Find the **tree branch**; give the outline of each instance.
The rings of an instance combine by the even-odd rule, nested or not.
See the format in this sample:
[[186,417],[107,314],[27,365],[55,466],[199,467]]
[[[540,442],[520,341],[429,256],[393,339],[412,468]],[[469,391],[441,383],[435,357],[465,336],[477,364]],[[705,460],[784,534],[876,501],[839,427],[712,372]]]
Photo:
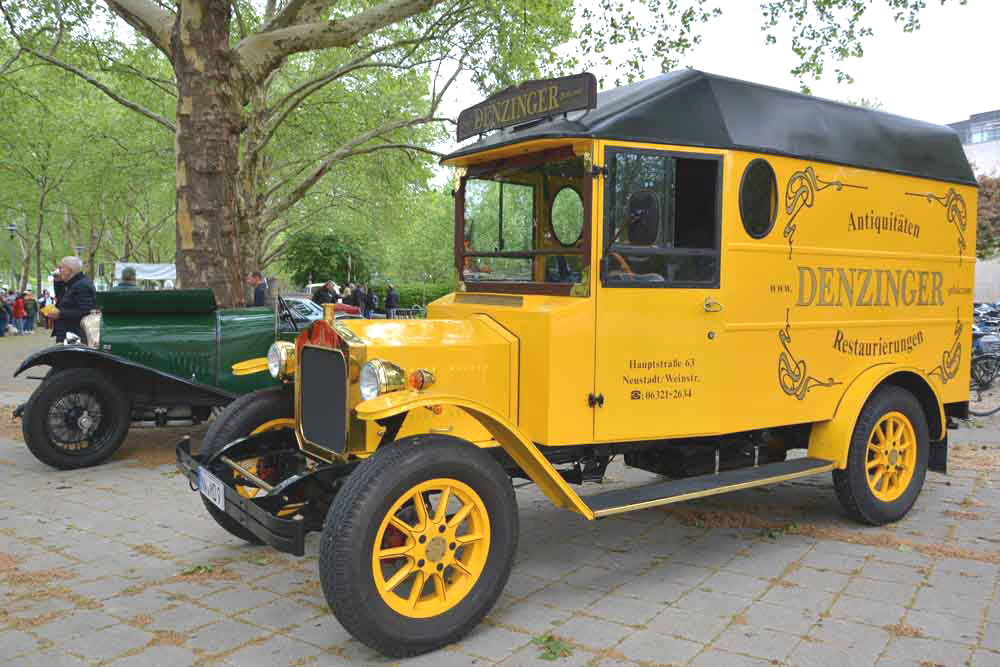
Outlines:
[[24,51],[52,65],[72,73],[98,89],[106,95],[123,106],[150,119],[164,127],[172,133],[176,133],[176,127],[164,117],[142,106],[123,97],[112,90],[107,86],[76,67],[45,54],[38,52],[32,49],[21,46]]
[[251,35],[239,43],[234,50],[246,73],[255,81],[261,81],[286,57],[296,53],[327,48],[350,46],[380,29],[426,11],[445,0],[389,0],[348,18],[324,22],[305,23]]
[[147,0],[105,0],[109,8],[145,37],[172,61],[171,33],[176,19],[174,14]]

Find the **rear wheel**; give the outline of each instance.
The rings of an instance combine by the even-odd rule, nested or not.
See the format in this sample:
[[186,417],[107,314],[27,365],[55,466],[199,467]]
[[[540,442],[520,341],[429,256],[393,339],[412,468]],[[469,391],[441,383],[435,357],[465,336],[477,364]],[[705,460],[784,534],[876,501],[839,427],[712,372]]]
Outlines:
[[417,655],[458,640],[478,624],[495,603],[509,577],[517,542],[517,509],[510,480],[498,463],[483,450],[453,437],[421,436],[405,439],[377,451],[351,474],[328,512],[320,544],[320,577],[327,602],[342,625],[359,641],[393,658]]
[[929,440],[927,420],[922,406],[913,394],[901,387],[885,386],[878,389],[867,401],[858,418],[851,441],[846,469],[833,471],[835,486],[839,498],[846,511],[858,521],[872,525],[881,525],[901,519],[910,509],[920,494],[926,474],[929,451]]
[[[243,437],[271,430],[294,427],[294,409],[290,393],[279,387],[260,390],[243,396],[232,403],[211,423],[204,437],[200,454],[203,460],[211,458],[228,444]],[[251,544],[262,544],[260,540],[238,522],[227,515],[206,499],[201,498],[208,512],[220,526],[231,534]],[[228,468],[214,470],[224,483],[231,484],[244,497],[251,498],[264,491],[251,483],[241,484],[242,477]],[[265,456],[235,461],[250,472],[271,483],[279,480],[273,479],[274,469],[269,466]]]
[[131,407],[128,399],[112,378],[97,369],[85,368],[70,368],[57,372],[51,371],[33,393],[22,413],[22,432],[28,448],[42,462],[59,469],[74,469],[93,466],[104,462],[118,450],[127,435],[131,421]]

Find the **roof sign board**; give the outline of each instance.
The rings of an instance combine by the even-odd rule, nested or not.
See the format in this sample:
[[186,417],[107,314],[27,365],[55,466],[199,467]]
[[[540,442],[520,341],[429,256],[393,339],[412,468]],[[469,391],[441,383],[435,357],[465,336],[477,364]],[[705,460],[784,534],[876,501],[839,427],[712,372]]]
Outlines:
[[589,72],[566,77],[531,81],[510,87],[479,104],[462,111],[458,119],[456,140],[461,141],[477,134],[571,111],[594,108],[597,100],[597,78]]

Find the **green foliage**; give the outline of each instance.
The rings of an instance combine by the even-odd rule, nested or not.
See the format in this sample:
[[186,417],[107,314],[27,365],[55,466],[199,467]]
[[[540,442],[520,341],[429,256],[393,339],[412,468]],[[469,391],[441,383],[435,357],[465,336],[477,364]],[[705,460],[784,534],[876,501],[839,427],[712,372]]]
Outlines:
[[[872,0],[767,0],[760,3],[764,19],[765,40],[769,45],[777,42],[776,29],[788,23],[792,33],[792,50],[800,63],[790,71],[798,78],[803,92],[809,92],[808,79],[820,80],[824,73],[826,60],[831,57],[837,64],[852,58],[861,58],[864,54],[864,40],[874,35],[874,29],[865,21],[867,13],[876,2]],[[894,22],[902,26],[903,32],[913,32],[920,28],[920,12],[926,7],[926,0],[883,0],[892,13]],[[839,65],[834,69],[838,83],[854,81],[849,73]],[[968,0],[939,0],[942,6],[950,1],[959,5],[966,5]]]
[[[423,306],[456,290],[457,282],[447,281],[446,282],[424,283],[392,283],[400,296],[400,308],[410,308]],[[373,287],[379,295],[380,307],[384,306],[387,283]]]
[[282,261],[293,283],[299,285],[304,285],[310,282],[320,282],[332,279],[342,284],[352,281],[364,281],[369,279],[368,259],[366,251],[357,240],[345,234],[307,230],[294,233],[286,245]]
[[548,661],[554,661],[572,655],[572,646],[563,640],[548,633],[533,638],[532,643],[539,647],[541,651],[539,658]]

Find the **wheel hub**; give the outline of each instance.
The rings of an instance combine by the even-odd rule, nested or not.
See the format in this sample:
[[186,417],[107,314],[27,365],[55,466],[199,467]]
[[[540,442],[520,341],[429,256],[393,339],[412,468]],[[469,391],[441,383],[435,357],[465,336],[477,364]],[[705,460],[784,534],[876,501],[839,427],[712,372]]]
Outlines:
[[84,410],[77,420],[77,426],[84,434],[88,434],[92,428],[94,424],[93,420],[87,411]]
[[895,466],[897,463],[899,458],[899,454],[897,450],[893,449],[888,456],[888,460],[890,465]]
[[430,540],[428,544],[425,552],[427,560],[435,563],[441,560],[445,555],[447,548],[447,543],[442,537],[438,536]]

